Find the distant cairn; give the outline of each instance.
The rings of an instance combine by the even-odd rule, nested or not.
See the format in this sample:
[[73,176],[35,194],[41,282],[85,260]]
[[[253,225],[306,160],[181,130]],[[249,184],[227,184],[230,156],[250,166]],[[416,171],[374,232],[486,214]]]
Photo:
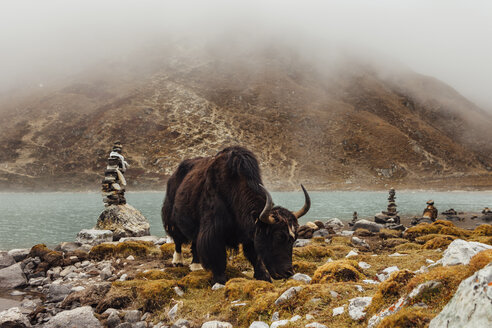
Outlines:
[[118,141],[115,142],[109,155],[107,167],[105,171],[105,176],[102,182],[102,193],[105,206],[116,205],[122,205],[126,204],[125,193],[126,180],[124,174],[129,165],[125,160],[122,154],[122,144]]

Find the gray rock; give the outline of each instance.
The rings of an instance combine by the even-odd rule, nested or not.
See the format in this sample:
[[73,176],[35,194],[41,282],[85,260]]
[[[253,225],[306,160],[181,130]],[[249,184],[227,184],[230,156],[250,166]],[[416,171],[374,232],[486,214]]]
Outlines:
[[107,319],[107,322],[108,328],[114,328],[120,324],[121,322],[121,320],[117,313],[116,309],[115,311],[110,313]]
[[115,327],[116,328],[132,328],[132,324],[127,322],[123,322],[125,323],[122,323]]
[[304,287],[298,286],[296,287],[292,287],[288,289],[275,301],[275,305],[278,306],[285,303],[286,302],[297,295],[303,288]]
[[184,293],[182,289],[181,288],[176,286],[176,287],[173,288],[175,293],[179,296],[181,297],[184,296]]
[[492,278],[492,263],[475,273],[470,277],[462,281],[453,297],[443,309],[430,323],[429,328],[446,327],[454,328],[463,327],[490,327],[492,322],[492,288],[491,284]]
[[299,273],[295,273],[291,278],[291,279],[299,281],[304,281],[302,282],[310,283],[311,281],[312,280],[310,276],[305,274]]
[[365,229],[372,232],[379,232],[384,226],[380,224],[363,219],[361,219],[356,222],[352,228],[353,232],[354,231],[358,229]]
[[[159,239],[158,237],[151,235],[147,236],[133,237],[124,237],[120,239],[119,238],[119,242],[130,241],[142,241],[151,242],[155,244]],[[165,239],[164,240],[165,242]]]
[[459,239],[455,239],[443,253],[442,262],[442,266],[460,265],[461,264],[465,265],[469,264],[471,258],[478,253],[484,250],[492,249],[492,246],[485,244],[477,242],[470,242]]
[[441,287],[442,283],[438,281],[431,280],[420,284],[411,291],[408,296],[409,299],[413,299],[423,294],[424,292],[436,289]]
[[278,321],[279,319],[279,313],[280,312],[276,311],[272,314],[271,320],[272,322],[274,321]]
[[279,321],[274,321],[270,326],[270,328],[275,328],[287,325],[289,322],[289,320],[277,320]]
[[189,328],[190,326],[190,322],[188,320],[184,319],[179,319],[170,327],[173,328]]
[[215,291],[216,290],[217,290],[221,289],[225,287],[225,285],[219,283],[215,283],[212,287],[211,289]]
[[146,218],[137,210],[128,204],[123,205],[112,205],[107,207],[100,215],[96,224],[96,229],[107,229],[112,231],[114,241],[124,237],[135,237],[148,236],[150,231],[150,225]]
[[233,328],[232,324],[231,324],[227,322],[223,322],[214,320],[215,321],[209,321],[202,324],[201,328]]
[[179,309],[178,303],[176,303],[168,312],[167,314],[170,320],[173,321],[175,320]]
[[140,321],[138,322],[133,324],[132,327],[133,328],[147,328],[147,323],[144,321]]
[[354,231],[344,230],[343,230],[338,233],[342,236],[345,236],[349,237],[353,235],[354,233]]
[[25,276],[21,267],[21,263],[16,263],[0,270],[0,286],[3,288],[14,288],[25,285],[27,284],[27,280]]
[[100,273],[100,278],[103,280],[105,280],[111,277],[112,275],[112,273],[111,266],[109,265],[103,268]]
[[68,284],[64,285],[60,284],[51,284],[49,287],[48,291],[47,298],[49,302],[59,302],[64,300],[66,296],[67,296],[71,293],[72,285]]
[[369,244],[364,240],[355,236],[353,236],[351,240],[353,245],[356,246],[364,247],[369,248]]
[[333,219],[329,219],[326,223],[325,221],[325,228],[329,230],[332,229],[336,232],[339,232],[343,230],[344,226],[343,222],[337,218],[331,218]]
[[53,317],[45,324],[44,328],[64,328],[68,327],[75,328],[101,328],[103,327],[99,321],[94,315],[93,309],[89,306],[82,306],[84,307],[79,307],[72,310],[64,311],[60,312]]
[[124,273],[124,275],[123,273],[119,279],[119,281],[126,281],[128,277],[128,274]]
[[16,262],[19,262],[25,259],[28,255],[30,251],[30,249],[13,249],[8,251],[8,254],[12,256]]
[[262,321],[255,321],[250,324],[249,328],[269,328],[269,325],[266,323]]
[[113,232],[109,230],[89,229],[82,229],[77,235],[77,239],[76,237],[77,242],[84,244],[95,245],[96,245],[107,242],[112,242],[113,240]]
[[29,284],[31,286],[39,286],[43,285],[43,282],[45,278],[43,277],[37,277],[33,278],[29,279],[28,285]]
[[155,245],[162,245],[166,243],[167,242],[167,238],[166,237],[162,237],[160,238],[155,241],[154,242]]
[[326,229],[320,229],[316,231],[313,234],[313,238],[316,237],[324,237],[329,235],[330,234],[328,230]]
[[332,316],[335,316],[343,314],[345,310],[345,306],[343,306],[339,307],[333,308],[332,312]]
[[62,242],[56,246],[54,250],[57,251],[61,251],[65,253],[67,252],[71,252],[76,250],[80,250],[82,246],[82,243],[78,242]]
[[1,312],[0,313],[0,328],[19,328],[32,327],[26,315],[24,315],[18,307],[13,307],[9,309]]
[[5,251],[0,251],[0,269],[2,269],[10,266],[16,263],[16,262],[13,256],[9,254]]
[[360,268],[364,269],[368,269],[372,266],[371,265],[365,262],[361,261],[358,264]]
[[364,311],[371,304],[372,298],[373,297],[357,297],[349,300],[348,312],[350,317],[354,320],[360,320],[364,318],[366,314]]
[[304,327],[309,328],[329,328],[325,325],[321,324],[317,322],[313,322],[308,324]]
[[130,310],[125,313],[124,320],[127,322],[134,323],[140,321],[140,320],[142,316],[142,312],[138,310]]
[[312,242],[308,239],[298,239],[294,242],[294,246],[292,247],[303,247],[311,243]]

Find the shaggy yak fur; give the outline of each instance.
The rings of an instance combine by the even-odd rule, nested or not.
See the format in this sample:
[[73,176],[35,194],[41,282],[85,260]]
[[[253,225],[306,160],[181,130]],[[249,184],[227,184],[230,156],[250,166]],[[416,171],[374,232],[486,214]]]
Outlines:
[[241,243],[245,255],[254,267],[254,278],[271,282],[271,277],[278,279],[293,275],[292,262],[292,252],[293,244],[297,236],[298,218],[309,210],[310,202],[309,196],[304,188],[305,204],[302,209],[294,213],[282,207],[273,207],[269,193],[263,187],[258,162],[254,154],[245,148],[236,146],[226,148],[212,157],[203,157],[185,160],[180,165],[168,181],[166,195],[162,209],[162,218],[165,230],[175,241],[174,265],[183,265],[181,250],[182,244],[191,241],[193,258],[190,268],[199,268],[201,263],[204,268],[212,271],[214,282],[226,283],[225,271],[227,259],[226,248],[237,248]]

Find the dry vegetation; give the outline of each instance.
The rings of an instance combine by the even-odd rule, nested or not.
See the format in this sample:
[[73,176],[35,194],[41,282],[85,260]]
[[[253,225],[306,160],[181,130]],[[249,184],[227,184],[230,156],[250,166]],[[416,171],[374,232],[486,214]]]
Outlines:
[[[402,310],[382,321],[378,327],[425,327],[450,299],[461,281],[492,261],[492,251],[485,251],[476,255],[468,265],[448,267],[435,266],[423,273],[413,273],[431,260],[435,261],[441,258],[444,247],[457,236],[471,241],[479,237],[492,237],[491,225],[483,225],[472,231],[462,230],[447,222],[438,221],[432,224],[423,224],[410,229],[403,235],[387,231],[363,238],[371,245],[371,249],[358,249],[359,255],[346,259],[345,255],[352,249],[350,237],[332,236],[331,240],[315,239],[309,246],[294,249],[294,271],[309,274],[313,279],[310,284],[292,280],[279,280],[272,283],[254,280],[252,269],[245,259],[241,250],[230,251],[227,271],[228,281],[224,289],[211,290],[211,273],[204,271],[190,272],[187,267],[171,267],[173,244],[165,245],[158,248],[148,243],[136,242],[101,244],[91,249],[90,256],[97,259],[112,259],[115,266],[121,268],[121,264],[114,263],[116,258],[122,258],[131,254],[137,257],[131,267],[126,267],[127,272],[133,270],[128,281],[113,283],[110,290],[97,306],[99,314],[109,307],[140,309],[151,314],[151,321],[172,324],[166,313],[179,302],[178,316],[189,320],[198,328],[202,322],[214,319],[231,322],[234,327],[248,327],[252,321],[259,320],[270,322],[272,314],[278,311],[281,319],[289,319],[295,315],[301,315],[301,319],[284,327],[301,327],[313,321],[319,322],[331,327],[355,327],[367,325],[368,318],[389,306],[424,281],[439,281],[435,288],[428,290],[404,306]],[[349,299],[359,296],[372,296],[373,300],[367,311],[367,317],[361,321],[354,321],[346,314]],[[398,266],[400,271],[395,272],[385,281],[377,285],[364,283],[363,279],[377,280],[376,275],[389,266]],[[274,304],[276,299],[291,286],[304,286],[294,298],[278,306]],[[346,305],[345,314],[332,316],[333,308]],[[48,254],[42,245],[32,250],[44,254]],[[370,264],[370,268],[362,269],[359,265],[360,260]],[[184,291],[184,296],[178,296],[174,290],[176,286]],[[306,314],[314,316],[314,320],[306,320]],[[397,251],[404,256],[389,256]]]

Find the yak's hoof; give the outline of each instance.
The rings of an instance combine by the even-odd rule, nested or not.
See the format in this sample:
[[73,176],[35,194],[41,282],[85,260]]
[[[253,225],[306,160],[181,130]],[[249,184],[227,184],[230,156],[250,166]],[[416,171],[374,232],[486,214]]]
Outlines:
[[181,253],[174,252],[173,257],[172,264],[175,266],[183,266],[184,261],[183,257]]
[[191,271],[196,271],[203,270],[203,268],[201,264],[199,263],[191,263],[190,267],[189,267]]

